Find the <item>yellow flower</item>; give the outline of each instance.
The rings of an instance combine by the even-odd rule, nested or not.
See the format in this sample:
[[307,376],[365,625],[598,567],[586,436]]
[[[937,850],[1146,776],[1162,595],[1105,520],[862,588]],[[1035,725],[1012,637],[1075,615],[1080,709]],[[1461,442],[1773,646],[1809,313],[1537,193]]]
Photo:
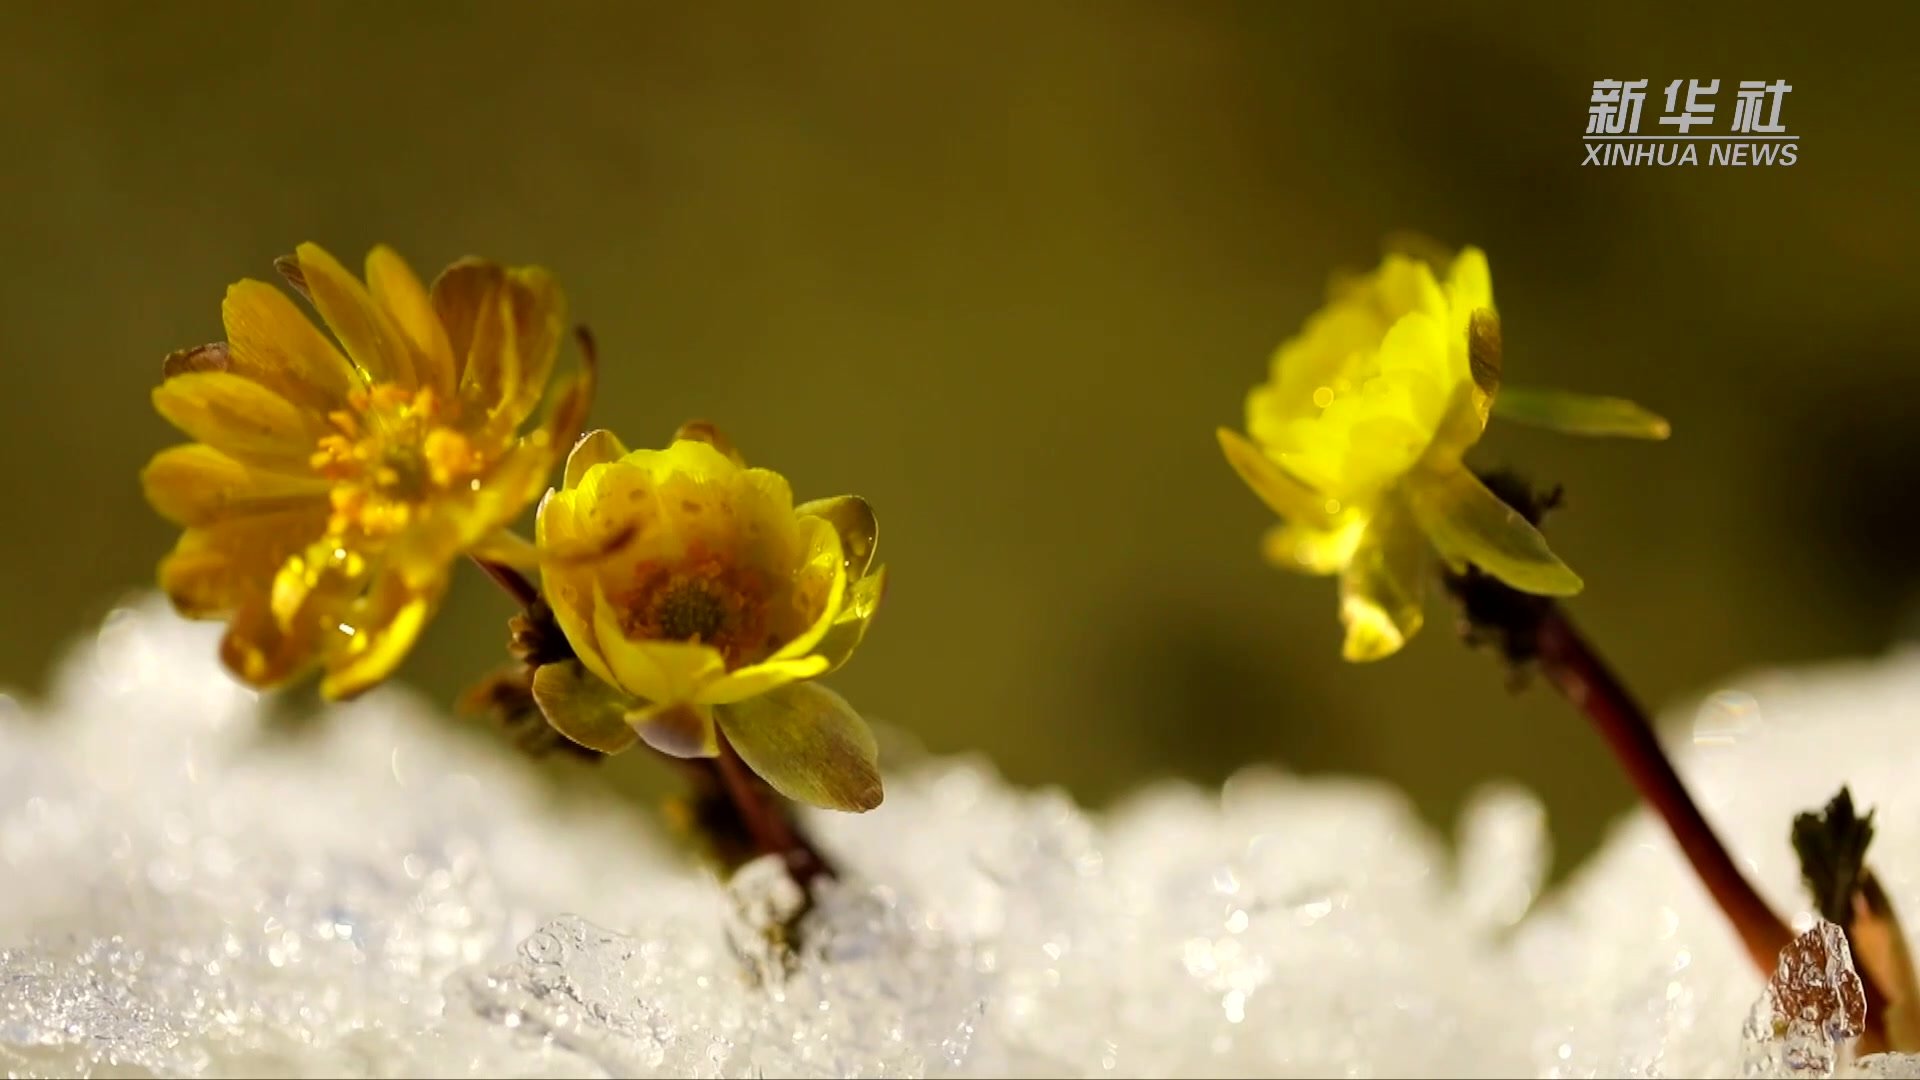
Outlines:
[[385,679],[407,652],[440,601],[452,561],[462,553],[514,547],[504,528],[541,492],[562,448],[578,430],[591,392],[590,372],[569,383],[541,429],[519,430],[545,394],[565,324],[565,299],[547,271],[468,259],[450,266],[427,291],[396,253],[379,246],[368,255],[364,285],[321,248],[305,243],[282,271],[316,308],[335,339],[330,341],[278,289],[247,279],[229,288],[222,310],[228,341],[170,355],[152,401],[163,416],[197,441],[160,452],[142,473],[145,493],[156,510],[186,530],[159,568],[160,584],[183,614],[229,620],[220,655],[233,674],[256,687],[279,685],[316,666],[324,668],[323,692],[334,699],[355,694]]
[[680,758],[717,756],[722,735],[747,765],[789,798],[839,810],[871,810],[882,798],[874,740],[865,723],[840,696],[810,681],[842,666],[857,648],[884,592],[885,568],[873,565],[878,523],[866,501],[849,495],[795,506],[788,482],[775,471],[748,467],[710,427],[691,425],[666,449],[628,452],[612,434],[601,430],[584,437],[568,458],[563,487],[544,498],[536,521],[546,597],[578,660],[542,666],[535,676],[534,695],[551,723],[568,738],[611,754],[640,741]]
[[1622,399],[1500,388],[1501,334],[1485,255],[1469,246],[1445,266],[1391,253],[1372,274],[1335,286],[1329,303],[1274,354],[1269,379],[1247,396],[1247,437],[1223,428],[1217,433],[1227,459],[1247,484],[1286,521],[1269,532],[1263,547],[1269,560],[1311,574],[1340,574],[1346,659],[1359,662],[1389,656],[1420,628],[1428,550],[1433,548],[1456,569],[1469,562],[1515,588],[1545,596],[1578,593],[1582,581],[1553,554],[1537,530],[1490,492],[1461,461],[1480,437],[1490,413],[1578,434],[1666,438],[1667,422]]

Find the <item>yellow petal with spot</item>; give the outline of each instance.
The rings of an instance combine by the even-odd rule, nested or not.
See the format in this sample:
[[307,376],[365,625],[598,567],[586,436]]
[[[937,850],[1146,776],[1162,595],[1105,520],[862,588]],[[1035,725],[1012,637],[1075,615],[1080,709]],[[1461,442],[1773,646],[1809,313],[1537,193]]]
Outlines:
[[316,475],[281,472],[240,461],[209,446],[197,443],[172,447],[157,454],[140,475],[145,495],[156,511],[174,523],[189,527],[210,524],[227,518],[280,511],[315,504],[326,497],[327,483]]
[[1390,499],[1372,516],[1341,576],[1341,619],[1347,630],[1342,655],[1350,662],[1375,661],[1397,652],[1423,625],[1423,598],[1429,568],[1427,540],[1396,499]]
[[260,383],[231,372],[193,372],[169,378],[151,392],[154,406],[164,418],[198,441],[243,460],[295,472],[307,470],[320,431],[307,413]]
[[563,490],[571,490],[577,487],[588,469],[596,465],[613,462],[625,456],[629,451],[614,433],[605,429],[598,429],[581,436],[573,446],[567,457],[563,481]]
[[548,602],[563,633],[579,659],[595,676],[611,684],[620,684],[600,645],[595,628],[592,592],[587,590],[584,601],[575,600],[586,586],[577,585],[565,590],[555,589],[552,574],[544,575],[543,596]]
[[1470,563],[1516,589],[1540,595],[1563,596],[1580,592],[1582,580],[1553,554],[1543,536],[1523,516],[1498,498],[1465,467],[1438,472],[1421,469],[1410,475],[1403,487],[1413,516],[1438,551],[1455,566]]
[[374,301],[363,284],[355,278],[330,254],[314,243],[301,243],[295,252],[313,304],[354,363],[374,382],[391,382],[410,389],[420,385],[414,366],[411,349],[403,333]]
[[594,675],[577,660],[542,665],[535,673],[532,683],[532,695],[548,723],[564,736],[579,745],[607,754],[619,753],[632,746],[639,739],[627,716],[645,706]]
[[388,246],[378,245],[370,252],[366,261],[366,284],[371,297],[401,334],[412,351],[412,362],[420,384],[431,388],[445,400],[450,400],[456,385],[452,351],[445,331],[426,290],[406,262]]
[[1662,417],[1629,400],[1549,390],[1510,387],[1494,402],[1493,413],[1504,419],[1574,435],[1623,437],[1656,440],[1667,439],[1671,433],[1670,423]]
[[598,539],[587,531],[592,527],[582,491],[552,491],[541,502],[536,518],[536,546],[542,554],[541,576],[543,593],[570,644],[592,673],[611,684],[618,682],[600,647],[595,633],[593,565],[574,555],[587,555]]
[[838,695],[815,683],[793,683],[766,694],[715,710],[721,729],[744,763],[786,797],[817,807],[861,813],[879,806],[883,798],[877,744],[866,722]]
[[1330,527],[1334,519],[1328,508],[1329,500],[1289,474],[1250,441],[1229,429],[1221,428],[1215,432],[1228,462],[1258,497],[1282,517],[1322,528]]
[[656,705],[696,702],[703,686],[725,674],[724,658],[714,647],[692,642],[630,639],[621,628],[616,611],[596,581],[594,585],[594,638],[617,684],[622,690]]
[[229,370],[264,384],[298,405],[322,414],[343,408],[351,391],[365,385],[365,379],[288,297],[273,286],[257,280],[243,280],[229,287],[221,309],[228,340]]

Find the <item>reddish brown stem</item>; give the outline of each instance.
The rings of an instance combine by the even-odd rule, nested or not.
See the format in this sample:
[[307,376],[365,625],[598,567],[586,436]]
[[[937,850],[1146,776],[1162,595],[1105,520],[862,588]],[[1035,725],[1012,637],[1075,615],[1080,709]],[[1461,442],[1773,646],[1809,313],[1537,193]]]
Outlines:
[[720,752],[711,762],[747,833],[760,853],[780,855],[795,882],[810,895],[813,881],[820,876],[834,877],[832,866],[795,825],[781,799],[768,789],[743,762],[722,733],[716,732]]
[[1537,644],[1539,665],[1562,695],[1591,719],[1642,796],[1662,817],[1698,876],[1733,925],[1763,978],[1773,975],[1781,950],[1793,939],[1789,925],[1776,914],[1738,868],[1673,769],[1647,715],[1556,605],[1546,612],[1537,626]]

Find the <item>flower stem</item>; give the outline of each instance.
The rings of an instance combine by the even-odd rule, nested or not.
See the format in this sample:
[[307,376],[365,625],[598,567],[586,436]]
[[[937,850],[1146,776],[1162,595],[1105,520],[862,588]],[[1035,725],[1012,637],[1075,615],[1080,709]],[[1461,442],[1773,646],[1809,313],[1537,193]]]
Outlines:
[[1746,879],[1691,797],[1663,749],[1647,714],[1557,605],[1547,605],[1537,624],[1535,644],[1539,666],[1560,693],[1593,722],[1641,795],[1663,819],[1698,876],[1735,929],[1763,978],[1773,975],[1781,951],[1794,937],[1789,928]]
[[811,897],[813,883],[818,877],[835,877],[833,867],[797,826],[782,799],[768,788],[742,761],[722,732],[716,732],[719,752],[714,759],[696,759],[695,763],[710,766],[716,773],[741,825],[760,855],[777,855],[805,894]]

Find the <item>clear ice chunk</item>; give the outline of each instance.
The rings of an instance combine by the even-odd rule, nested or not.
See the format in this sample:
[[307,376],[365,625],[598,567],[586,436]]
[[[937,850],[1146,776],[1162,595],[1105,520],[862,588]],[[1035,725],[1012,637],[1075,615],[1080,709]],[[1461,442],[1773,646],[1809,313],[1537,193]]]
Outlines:
[[1852,1040],[1864,1032],[1866,1017],[1865,987],[1853,964],[1851,950],[1843,930],[1832,922],[1820,921],[1782,950],[1779,964],[1743,1028],[1743,1075],[1749,1077],[1832,1077],[1848,1057]]

